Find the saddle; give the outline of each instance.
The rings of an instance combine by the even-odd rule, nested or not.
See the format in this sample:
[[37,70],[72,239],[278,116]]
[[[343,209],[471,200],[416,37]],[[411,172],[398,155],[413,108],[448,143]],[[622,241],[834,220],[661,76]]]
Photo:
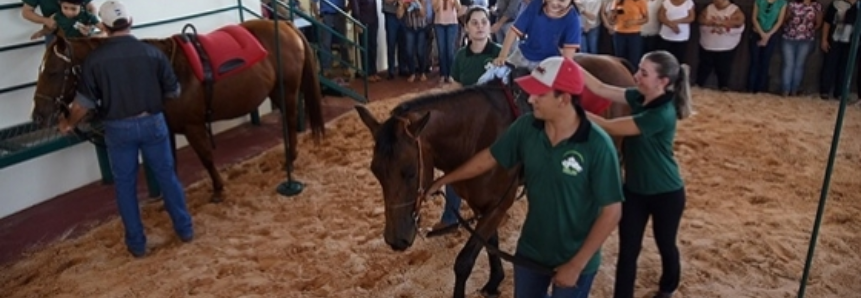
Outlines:
[[[189,60],[189,65],[197,79],[203,82],[206,81],[215,82],[246,69],[254,65],[267,56],[267,51],[253,35],[243,27],[233,24],[224,26],[206,34],[198,34],[193,24],[186,24],[181,33],[173,36]],[[186,33],[189,28],[193,33]]]
[[[199,81],[203,82],[206,109],[205,116],[207,131],[213,149],[215,145],[211,124],[213,116],[212,105],[214,84],[221,79],[238,73],[254,65],[267,56],[268,52],[252,34],[244,28],[234,24],[224,26],[204,35],[198,34],[196,29],[191,23],[184,25],[182,33],[172,36],[188,58],[190,68]],[[193,33],[185,33],[189,28]]]

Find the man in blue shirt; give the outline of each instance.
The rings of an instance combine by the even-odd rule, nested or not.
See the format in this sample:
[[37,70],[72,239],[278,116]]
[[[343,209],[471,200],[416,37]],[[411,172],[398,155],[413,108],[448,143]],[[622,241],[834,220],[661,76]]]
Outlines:
[[77,97],[70,107],[70,119],[60,119],[59,129],[66,134],[81,120],[88,110],[95,110],[105,127],[105,140],[112,172],[115,178],[115,191],[118,208],[125,230],[125,241],[128,250],[134,257],[143,257],[146,252],[146,238],[141,220],[137,197],[138,155],[142,153],[144,159],[153,171],[164,194],[164,207],[170,216],[176,233],[183,242],[191,241],[194,235],[191,218],[186,206],[184,190],[176,175],[167,126],[163,112],[165,98],[177,98],[180,94],[180,85],[169,61],[163,52],[131,35],[132,17],[121,2],[110,0],[100,6],[99,15],[108,34],[108,39],[88,55],[82,65]]

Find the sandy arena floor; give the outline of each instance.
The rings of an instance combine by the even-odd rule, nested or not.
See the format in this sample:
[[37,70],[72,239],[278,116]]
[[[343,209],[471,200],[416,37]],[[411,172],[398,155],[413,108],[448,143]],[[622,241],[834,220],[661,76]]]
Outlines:
[[[274,193],[275,186],[283,180],[283,148],[273,148],[249,161],[224,170],[228,196],[223,204],[209,204],[208,180],[189,187],[188,198],[198,237],[190,244],[181,244],[172,232],[169,220],[158,202],[143,206],[143,216],[150,243],[150,254],[142,260],[133,260],[122,243],[122,226],[117,218],[79,238],[62,241],[34,253],[25,260],[0,269],[0,297],[446,297],[450,297],[454,281],[453,260],[466,238],[467,232],[429,239],[420,239],[405,253],[393,253],[382,240],[383,210],[379,184],[368,169],[372,145],[370,136],[354,111],[329,124],[328,136],[320,148],[303,138],[295,176],[307,184],[303,194],[288,199]],[[781,98],[773,96],[725,93],[696,89],[694,98],[698,115],[682,123],[675,148],[687,183],[688,203],[678,240],[683,258],[683,280],[677,297],[794,297],[799,285],[830,145],[838,104],[811,98]],[[854,297],[860,292],[861,256],[861,217],[859,167],[861,160],[861,109],[849,106],[807,296],[812,297]],[[637,297],[647,297],[656,287],[661,263],[649,231],[639,268]],[[611,297],[617,241],[614,233],[606,244],[604,261],[591,297]],[[502,230],[502,248],[512,253],[526,205],[522,201],[515,204]],[[487,278],[487,258],[482,252],[466,289],[473,298]],[[439,217],[442,199],[424,207],[423,226],[430,226]],[[383,116],[394,104],[413,95],[369,105],[378,118]],[[505,263],[506,279],[502,285],[503,297],[512,297],[512,265]]]

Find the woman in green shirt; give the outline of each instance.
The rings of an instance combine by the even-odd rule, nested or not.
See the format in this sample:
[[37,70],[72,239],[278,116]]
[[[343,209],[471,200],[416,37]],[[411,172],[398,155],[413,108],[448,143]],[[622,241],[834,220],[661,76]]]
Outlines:
[[467,86],[476,84],[478,80],[485,72],[485,65],[497,57],[501,49],[500,45],[490,40],[490,27],[489,12],[486,8],[479,6],[472,6],[466,13],[465,30],[469,40],[467,45],[458,50],[453,61],[452,72],[451,74],[455,84],[459,86]]
[[662,260],[662,271],[657,298],[668,298],[677,289],[680,278],[680,258],[676,243],[677,233],[685,204],[685,188],[673,151],[677,120],[688,118],[691,113],[689,86],[689,71],[686,65],[680,65],[677,59],[669,52],[661,50],[648,53],[642,58],[635,76],[636,88],[623,88],[606,85],[583,70],[586,86],[599,96],[619,103],[628,104],[631,109],[631,116],[608,120],[593,114],[587,116],[611,135],[624,137],[622,150],[625,163],[624,191],[625,195],[621,220],[619,224],[619,252],[615,284],[615,298],[632,298],[636,276],[637,259],[641,249],[644,232],[648,219],[652,216],[654,237]]
[[[458,50],[454,58],[451,73],[452,83],[458,87],[474,85],[485,72],[485,65],[497,57],[501,49],[499,45],[490,40],[490,29],[489,12],[485,7],[473,6],[465,13],[466,21],[465,29],[469,40],[467,45]],[[461,199],[450,186],[446,185],[445,190],[445,207],[440,220],[432,229],[440,234],[455,231],[457,220],[455,213],[459,211],[461,204]]]
[[750,52],[749,73],[747,87],[748,91],[753,93],[769,91],[769,80],[768,80],[771,58],[779,42],[781,35],[778,34],[785,19],[787,4],[787,0],[755,0],[752,15],[752,29],[749,42]]

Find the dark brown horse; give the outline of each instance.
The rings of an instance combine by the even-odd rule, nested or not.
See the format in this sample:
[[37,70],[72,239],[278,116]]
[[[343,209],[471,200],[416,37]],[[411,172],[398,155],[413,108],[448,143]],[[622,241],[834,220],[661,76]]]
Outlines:
[[[169,57],[181,85],[182,93],[180,98],[166,102],[165,114],[171,133],[184,134],[211,177],[213,190],[212,201],[220,201],[223,188],[223,181],[214,164],[211,144],[207,131],[208,122],[237,118],[253,112],[268,97],[282,110],[286,121],[290,127],[288,141],[291,149],[288,158],[289,165],[297,158],[297,140],[298,98],[300,91],[304,94],[306,112],[316,141],[325,133],[321,107],[321,93],[316,70],[316,57],[309,43],[297,28],[288,22],[279,22],[278,32],[280,40],[280,66],[276,55],[275,26],[271,20],[250,20],[239,24],[257,39],[268,54],[252,66],[216,81],[212,88],[210,109],[212,113],[208,120],[204,84],[195,74],[191,66],[193,61],[184,54],[181,43],[175,38],[143,39],[161,50]],[[35,92],[35,107],[32,115],[33,121],[44,126],[55,124],[58,117],[74,97],[77,80],[77,71],[88,54],[105,40],[101,38],[67,39],[57,37],[45,53]],[[284,90],[284,102],[277,102],[279,95],[278,72],[280,68]],[[171,139],[175,145],[175,134]]]
[[[362,106],[355,106],[358,114],[375,139],[374,152],[370,168],[381,184],[385,206],[385,226],[383,235],[386,243],[396,251],[407,250],[412,244],[418,231],[421,202],[420,193],[434,181],[434,168],[450,173],[478,152],[490,146],[517,117],[512,111],[511,94],[499,83],[490,82],[484,85],[472,86],[439,94],[424,95],[400,104],[391,111],[391,116],[381,123]],[[506,170],[498,166],[484,174],[452,185],[457,193],[466,201],[479,220],[474,230],[493,247],[499,244],[497,230],[505,214],[514,201],[516,186],[521,184],[517,170]],[[603,82],[619,86],[634,86],[632,74],[622,61],[610,56],[581,54],[574,59]],[[464,297],[466,281],[482,248],[481,240],[471,237],[456,258],[454,269],[456,275],[454,298]],[[494,297],[500,294],[498,287],[504,277],[500,256],[489,254],[490,278],[481,291],[485,297]],[[611,118],[629,115],[629,109],[616,105],[605,110],[603,116]]]

